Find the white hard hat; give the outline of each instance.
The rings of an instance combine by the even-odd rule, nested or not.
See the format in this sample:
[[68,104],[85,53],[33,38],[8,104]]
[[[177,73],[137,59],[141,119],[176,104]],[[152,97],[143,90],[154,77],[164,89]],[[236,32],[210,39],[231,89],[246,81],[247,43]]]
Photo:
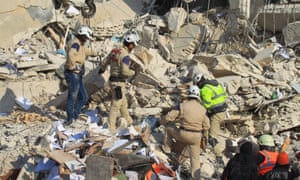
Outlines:
[[134,43],[137,47],[137,45],[140,40],[140,38],[137,32],[133,30],[134,31],[131,31],[125,34],[124,37],[124,41],[128,42],[129,43]]
[[93,34],[91,29],[89,27],[85,26],[81,26],[81,28],[80,26],[77,32],[79,35],[84,35],[90,39],[92,38],[92,34]]
[[196,84],[202,79],[203,75],[204,74],[196,74],[193,78],[193,83]]
[[196,98],[199,99],[200,97],[200,91],[198,87],[199,86],[194,85],[190,87],[188,91],[188,97]]

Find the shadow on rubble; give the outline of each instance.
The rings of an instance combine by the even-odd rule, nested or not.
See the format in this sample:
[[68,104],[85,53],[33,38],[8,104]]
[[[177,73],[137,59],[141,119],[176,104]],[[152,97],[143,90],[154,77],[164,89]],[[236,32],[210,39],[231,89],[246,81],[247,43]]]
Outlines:
[[7,88],[5,93],[1,99],[0,100],[0,113],[9,113],[9,114],[13,111],[15,102],[12,102],[12,100],[16,99],[16,96],[13,91],[9,88]]

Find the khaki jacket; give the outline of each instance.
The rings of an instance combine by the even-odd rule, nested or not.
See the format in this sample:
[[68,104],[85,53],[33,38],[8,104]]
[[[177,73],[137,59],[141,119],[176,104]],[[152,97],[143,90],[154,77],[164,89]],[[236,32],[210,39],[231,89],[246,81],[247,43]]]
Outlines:
[[179,118],[181,119],[180,124],[181,127],[185,128],[185,129],[198,131],[203,130],[207,130],[210,128],[210,124],[209,119],[206,114],[206,109],[201,105],[197,99],[186,99],[188,100],[184,100],[180,105],[180,116]]
[[181,127],[187,130],[198,131],[207,130],[210,128],[210,124],[209,119],[206,114],[206,109],[200,104],[199,100],[195,99],[185,99],[179,106],[179,110],[171,110],[166,116],[162,118],[161,123],[162,124],[166,124],[170,122],[174,121],[179,123]]
[[113,77],[124,79],[133,76],[135,73],[136,72],[130,69],[129,53],[127,47],[123,47],[120,49],[113,49],[107,58],[105,59],[100,67],[100,69],[104,70],[106,69],[109,64],[110,66],[110,76]]
[[80,42],[78,38],[75,37],[75,38],[70,41],[67,46],[67,59],[65,65],[65,70],[73,71],[74,72],[78,73],[80,72],[80,68],[84,65],[86,57],[89,56],[96,56],[97,54],[98,53],[91,48],[87,48],[83,46]]

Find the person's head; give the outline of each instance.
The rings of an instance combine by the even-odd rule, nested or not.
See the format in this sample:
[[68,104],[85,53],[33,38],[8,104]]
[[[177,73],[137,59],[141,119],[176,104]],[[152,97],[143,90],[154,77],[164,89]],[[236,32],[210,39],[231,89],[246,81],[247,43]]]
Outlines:
[[77,31],[77,34],[76,35],[79,40],[83,43],[92,38],[92,34],[93,34],[91,29],[89,27],[82,25],[84,26],[80,26]]
[[277,164],[283,166],[289,165],[289,158],[287,153],[285,152],[280,152],[277,158]]
[[[244,147],[249,148],[250,148],[250,147],[246,147],[248,146],[249,146],[249,143],[248,142],[252,143],[251,144],[251,148],[252,153],[255,154],[259,151],[259,147],[254,141],[251,136],[246,136],[248,137],[244,137],[240,139],[237,143],[239,151],[240,153],[241,149],[246,148]],[[243,145],[246,144],[245,146]]]
[[127,33],[124,36],[123,41],[123,45],[127,47],[129,51],[129,52],[137,46],[140,40],[140,38],[137,32],[135,31],[131,31]]
[[253,147],[251,146],[253,146],[251,141],[246,141],[242,142],[240,145],[239,144],[240,148],[239,150],[241,154],[249,154],[253,153]]
[[188,89],[188,96],[189,98],[200,99],[200,91],[198,87],[199,86],[194,85],[192,86]]
[[258,143],[260,147],[260,149],[272,150],[276,147],[275,146],[274,140],[272,136],[267,134],[263,134],[265,135],[261,135],[259,138]]

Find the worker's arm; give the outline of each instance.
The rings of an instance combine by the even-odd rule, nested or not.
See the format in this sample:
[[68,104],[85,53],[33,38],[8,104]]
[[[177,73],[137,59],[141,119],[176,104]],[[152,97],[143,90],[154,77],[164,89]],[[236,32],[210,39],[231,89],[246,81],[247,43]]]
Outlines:
[[100,74],[104,73],[106,69],[110,62],[110,54],[107,56],[100,62],[99,67],[99,74]]
[[134,75],[135,73],[135,71],[131,70],[130,67],[131,60],[129,56],[125,56],[122,60],[121,65],[121,73],[123,76],[130,77]]
[[160,122],[160,124],[165,125],[171,122],[174,122],[177,118],[179,115],[179,110],[173,110],[169,111],[164,117],[163,116]]

